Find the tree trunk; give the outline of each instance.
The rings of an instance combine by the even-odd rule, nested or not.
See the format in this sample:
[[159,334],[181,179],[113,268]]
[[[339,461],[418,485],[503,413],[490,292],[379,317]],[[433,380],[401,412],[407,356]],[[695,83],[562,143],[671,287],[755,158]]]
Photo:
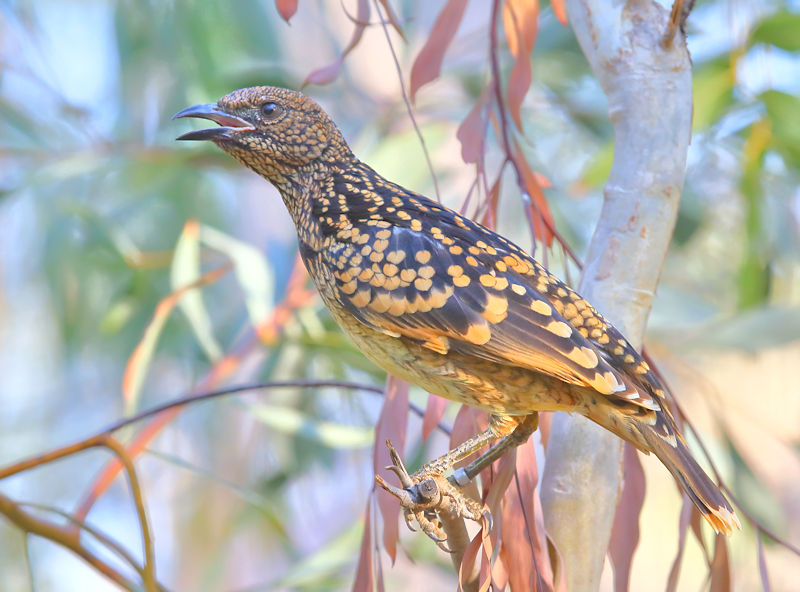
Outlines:
[[[615,135],[615,151],[612,169],[605,189],[602,212],[589,248],[579,292],[627,336],[633,345],[640,347],[648,315],[677,214],[690,136],[692,111],[691,64],[682,33],[666,40],[670,13],[651,0],[565,0],[568,16],[582,49],[607,96]],[[542,485],[545,527],[564,560],[560,572],[570,591],[590,591],[598,589],[621,484],[622,442],[617,437],[580,416],[556,414],[551,427]]]

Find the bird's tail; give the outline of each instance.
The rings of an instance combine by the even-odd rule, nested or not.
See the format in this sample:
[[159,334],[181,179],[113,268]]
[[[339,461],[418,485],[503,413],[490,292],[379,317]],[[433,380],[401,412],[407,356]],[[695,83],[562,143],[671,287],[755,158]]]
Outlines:
[[[615,421],[611,419],[611,414],[606,413],[604,417],[590,417],[595,421],[623,438],[631,442],[644,452],[653,452],[672,474],[697,508],[716,532],[730,535],[734,527],[741,530],[741,525],[731,506],[719,488],[707,475],[693,457],[667,412],[660,410],[647,413],[649,421],[636,414],[615,414]],[[655,413],[655,423],[651,422]]]

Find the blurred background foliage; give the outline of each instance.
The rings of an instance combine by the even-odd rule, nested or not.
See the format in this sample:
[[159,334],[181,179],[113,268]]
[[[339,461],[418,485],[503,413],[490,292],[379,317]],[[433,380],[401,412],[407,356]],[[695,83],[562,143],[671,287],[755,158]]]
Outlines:
[[[184,106],[213,100],[236,88],[264,84],[299,87],[310,72],[335,60],[352,35],[355,4],[304,0],[287,26],[271,1],[0,0],[0,442],[0,466],[87,435],[122,415],[213,384],[296,378],[344,378],[381,385],[384,377],[353,349],[315,298],[289,287],[296,260],[292,225],[275,190],[211,146],[177,144],[172,139],[190,127],[169,117]],[[702,433],[724,475],[748,510],[781,536],[800,542],[800,392],[795,375],[800,355],[800,2],[700,0],[689,20],[689,44],[694,64],[694,133],[680,214],[651,319],[647,345]],[[371,443],[380,397],[335,389],[293,389],[235,397],[191,406],[170,422],[137,460],[154,533],[160,580],[175,590],[331,590],[349,587],[358,550],[364,504],[372,479]],[[604,97],[571,33],[544,5],[533,57],[533,86],[523,106],[526,156],[553,186],[546,193],[558,229],[579,255],[591,236],[614,149]],[[340,125],[358,155],[384,175],[421,193],[434,194],[432,178],[409,120],[384,34],[374,17],[333,83],[307,87]],[[487,75],[488,3],[472,2],[445,61],[442,77],[418,91],[415,109],[446,204],[459,208],[474,179],[474,168],[463,163],[455,131],[477,99]],[[24,535],[0,520],[0,590],[112,590],[114,586],[57,546]],[[643,536],[634,563],[632,590],[665,579],[676,550],[679,501],[668,475],[647,460],[649,490],[642,519]],[[89,452],[1,482],[0,491],[14,498],[74,511],[107,459],[101,452]],[[389,589],[455,587],[452,567],[424,538],[411,536],[386,576]],[[128,494],[120,478],[92,509],[87,520],[136,550],[140,535]],[[408,42],[390,30],[405,77],[440,8],[419,0],[393,2]],[[749,524],[732,542],[733,589],[759,587],[758,556]],[[524,246],[532,244],[514,182],[507,182],[500,198],[498,229]],[[774,591],[796,589],[800,560],[765,538],[766,563]],[[174,290],[227,264],[234,268],[169,311],[158,305]],[[679,589],[696,589],[703,583],[705,564],[699,544],[688,541]],[[411,417],[411,465],[444,446],[441,435],[419,444],[419,420]],[[558,248],[546,256],[561,277],[578,277]],[[412,400],[424,407],[426,394],[412,390]]]

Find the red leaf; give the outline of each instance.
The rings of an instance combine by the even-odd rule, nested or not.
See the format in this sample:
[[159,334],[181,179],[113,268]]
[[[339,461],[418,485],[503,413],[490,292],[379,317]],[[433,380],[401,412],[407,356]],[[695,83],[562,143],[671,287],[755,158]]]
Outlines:
[[688,528],[693,507],[694,507],[688,496],[683,496],[683,503],[679,521],[679,534],[678,549],[669,574],[666,588],[666,592],[675,592],[677,586],[680,568],[682,560]]
[[[396,481],[396,475],[384,467],[391,465],[391,460],[384,442],[389,439],[401,455],[405,448],[407,420],[409,410],[408,383],[393,377],[388,377],[383,406],[376,426],[373,458],[374,472],[390,482]],[[381,488],[376,488],[378,507],[383,520],[383,545],[394,563],[396,556],[396,545],[399,538],[399,526],[398,519],[400,508],[397,498]]]
[[511,591],[516,592],[534,590],[534,573],[532,547],[531,541],[527,538],[526,517],[516,484],[512,484],[503,501],[503,507],[501,517],[501,525],[503,538],[500,553],[508,571],[508,578]]
[[536,238],[545,242],[548,247],[552,245],[554,234],[552,230],[554,224],[549,206],[535,175],[520,149],[519,145],[515,142],[513,157],[522,175],[524,187],[519,188],[529,195],[530,202],[525,204],[529,219],[529,223],[533,233]]
[[542,445],[546,451],[549,437],[550,428],[552,420],[552,412],[539,412],[539,421],[538,430],[540,434]]
[[692,505],[690,520],[690,526],[694,535],[702,549],[707,565],[711,568],[712,560],[711,555],[705,541],[702,536],[702,530],[701,523],[705,523],[696,507]]
[[485,503],[489,509],[494,514],[499,514],[503,509],[502,503],[509,488],[509,484],[515,473],[516,455],[516,451],[510,451],[498,460],[493,466],[491,485],[485,497]]
[[492,582],[495,590],[505,590],[507,589],[509,577],[503,559],[503,552],[501,548],[491,570]]
[[640,538],[639,525],[639,519],[645,495],[645,479],[643,469],[636,450],[630,443],[625,443],[623,457],[624,484],[615,515],[612,528],[609,552],[614,570],[614,582],[615,592],[627,592],[629,588],[632,559]]
[[448,404],[448,400],[433,394],[429,394],[427,404],[423,418],[422,433],[423,440],[427,439],[441,421]]
[[532,80],[531,67],[531,55],[537,34],[539,9],[537,0],[508,0],[503,6],[503,23],[510,50],[515,59],[508,82],[507,100],[512,117],[518,129],[522,132],[521,111],[521,105],[529,89]]
[[423,85],[436,79],[439,75],[445,52],[451,43],[459,27],[465,11],[467,0],[449,0],[438,15],[427,40],[414,62],[410,77],[410,93],[411,101],[414,102],[417,90]]
[[372,543],[371,514],[371,496],[366,505],[364,523],[364,529],[353,588],[353,592],[372,592],[373,588],[373,566],[374,562],[372,552],[374,547]]
[[466,405],[462,405],[457,414],[452,427],[449,444],[450,449],[454,448],[476,434],[481,431],[480,424],[484,424],[488,427],[488,418],[486,414],[472,407]]
[[317,69],[311,72],[304,81],[302,86],[304,87],[309,84],[325,85],[334,80],[338,75],[343,65],[343,56],[341,56],[333,62],[327,65]]
[[[227,265],[210,271],[188,284],[177,289],[159,301],[141,339],[137,344],[126,365],[123,375],[121,388],[124,404],[130,408],[134,408],[138,403],[139,396],[144,379],[151,362],[154,351],[167,319],[185,294],[196,288],[215,282],[230,270],[231,266]],[[187,225],[187,232],[196,227],[190,221]]]
[[355,28],[348,44],[340,57],[330,64],[314,71],[307,77],[302,86],[305,87],[308,83],[321,84],[326,84],[336,78],[343,64],[344,59],[358,44],[369,21],[370,11],[369,4],[369,0],[358,0],[358,4]]
[[388,21],[393,27],[400,37],[405,41],[406,41],[405,35],[403,30],[395,13],[393,8],[388,0],[378,0],[383,7],[386,12]]
[[544,175],[538,172],[534,172],[534,176],[536,181],[540,187],[544,189],[552,187],[552,184],[548,178]]
[[495,181],[489,190],[486,202],[486,211],[480,222],[485,226],[493,230],[495,229],[497,214],[497,209],[499,202],[500,190],[502,178],[502,170],[501,168]]
[[563,25],[567,25],[567,16],[565,7],[564,0],[551,0],[551,5],[554,14],[559,21]]
[[465,550],[458,573],[459,584],[458,591],[462,592],[462,582],[472,574],[475,561],[482,544],[482,533],[478,532],[470,542]]
[[516,474],[518,487],[522,498],[528,532],[528,538],[533,546],[534,572],[537,582],[536,589],[550,591],[554,589],[555,575],[551,564],[543,518],[540,498],[537,490],[538,482],[538,466],[536,454],[536,447],[532,437],[529,441],[517,448]]
[[727,537],[721,534],[717,534],[715,538],[714,556],[710,570],[711,581],[710,586],[710,592],[730,592],[731,588],[731,577],[729,561]]
[[484,153],[484,143],[486,135],[487,122],[485,111],[485,107],[490,95],[488,86],[483,91],[473,107],[458,128],[456,136],[460,142],[462,147],[461,151],[462,159],[465,163],[478,163]]
[[276,6],[278,11],[283,19],[288,23],[291,17],[296,13],[298,5],[298,0],[276,0]]
[[[477,409],[466,405],[462,405],[455,418],[451,432],[449,446],[452,449],[478,433],[484,431],[488,426],[488,414]],[[477,499],[481,498],[477,489],[476,481],[472,480],[464,489],[465,493]],[[477,455],[473,454],[472,456],[457,463],[456,467],[464,466]],[[482,483],[485,487],[488,481],[482,478]],[[481,453],[488,449],[485,447],[478,451]]]

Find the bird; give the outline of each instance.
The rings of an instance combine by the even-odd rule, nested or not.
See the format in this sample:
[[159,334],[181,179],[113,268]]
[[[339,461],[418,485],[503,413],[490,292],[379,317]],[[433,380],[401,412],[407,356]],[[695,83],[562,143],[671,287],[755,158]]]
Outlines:
[[[184,133],[176,139],[209,141],[276,187],[296,227],[300,255],[330,315],[367,358],[388,373],[448,399],[490,412],[489,429],[409,475],[396,450],[389,446],[394,470],[401,483],[399,488],[375,478],[399,498],[407,521],[417,520],[425,533],[439,544],[447,538],[435,513],[441,511],[480,521],[483,508],[460,488],[508,449],[525,442],[536,427],[541,410],[580,413],[646,453],[656,454],[716,533],[729,534],[741,525],[726,497],[694,459],[667,404],[667,388],[635,348],[593,306],[512,241],[433,200],[386,179],[355,156],[335,122],[313,99],[298,91],[278,87],[260,86],[236,90],[212,103],[194,105],[172,117],[210,119],[218,126]],[[494,441],[498,442],[475,461],[445,479],[454,464]]]

